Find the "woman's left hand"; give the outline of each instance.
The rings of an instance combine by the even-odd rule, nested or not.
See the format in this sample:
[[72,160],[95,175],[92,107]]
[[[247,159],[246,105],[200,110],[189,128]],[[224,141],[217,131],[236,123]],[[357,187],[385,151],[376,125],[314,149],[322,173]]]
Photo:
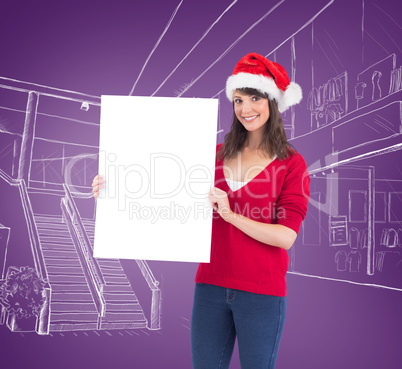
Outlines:
[[209,197],[211,205],[219,214],[225,221],[229,220],[233,214],[233,212],[231,211],[229,202],[228,197],[226,192],[218,188],[214,187],[212,187],[210,191]]

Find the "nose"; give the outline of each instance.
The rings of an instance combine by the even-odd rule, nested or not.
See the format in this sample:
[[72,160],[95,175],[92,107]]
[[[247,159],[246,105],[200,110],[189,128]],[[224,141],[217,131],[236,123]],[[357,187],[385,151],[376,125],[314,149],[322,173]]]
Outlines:
[[243,113],[247,113],[252,111],[252,106],[251,102],[247,101],[244,101],[242,105],[242,111]]

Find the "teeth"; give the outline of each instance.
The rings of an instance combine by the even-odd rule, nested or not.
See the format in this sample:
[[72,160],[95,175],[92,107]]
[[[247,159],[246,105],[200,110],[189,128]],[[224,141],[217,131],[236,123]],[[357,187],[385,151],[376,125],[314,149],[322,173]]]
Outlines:
[[247,117],[242,117],[247,121],[248,121],[252,120],[258,116],[256,115],[257,116]]

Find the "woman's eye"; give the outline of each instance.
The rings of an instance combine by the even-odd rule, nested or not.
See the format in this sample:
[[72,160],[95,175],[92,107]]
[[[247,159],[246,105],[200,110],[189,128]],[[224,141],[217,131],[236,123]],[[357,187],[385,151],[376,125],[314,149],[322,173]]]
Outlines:
[[241,102],[241,100],[240,99],[236,99],[233,101],[237,104],[240,104]]
[[253,101],[259,101],[260,99],[260,97],[255,96],[251,99],[253,99]]

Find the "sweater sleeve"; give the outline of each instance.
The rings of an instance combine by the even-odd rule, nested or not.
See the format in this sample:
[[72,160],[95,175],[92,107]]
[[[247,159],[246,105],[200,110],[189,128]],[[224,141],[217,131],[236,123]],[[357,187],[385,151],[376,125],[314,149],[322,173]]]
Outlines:
[[289,166],[285,176],[283,186],[277,200],[276,207],[276,212],[277,224],[280,224],[292,229],[298,234],[302,222],[306,216],[308,202],[310,197],[310,193],[309,189],[310,179],[305,161],[301,155],[297,154],[289,160]]

